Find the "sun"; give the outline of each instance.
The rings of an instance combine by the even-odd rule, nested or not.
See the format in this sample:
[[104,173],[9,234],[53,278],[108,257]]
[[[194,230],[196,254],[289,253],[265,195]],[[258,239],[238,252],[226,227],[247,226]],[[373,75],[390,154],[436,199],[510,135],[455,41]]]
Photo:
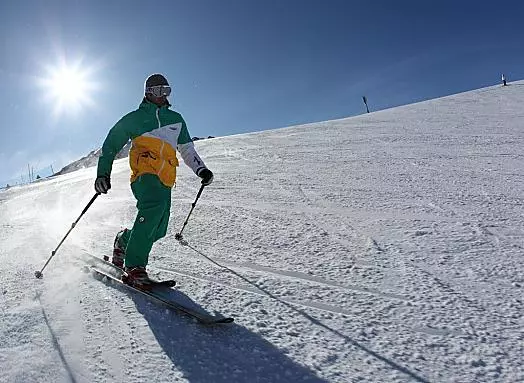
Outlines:
[[81,60],[71,64],[62,61],[59,65],[45,67],[46,76],[38,80],[43,89],[45,101],[53,107],[53,115],[56,117],[66,114],[78,114],[87,108],[94,106],[93,93],[97,88],[97,84],[91,79],[93,70],[91,68],[83,67]]

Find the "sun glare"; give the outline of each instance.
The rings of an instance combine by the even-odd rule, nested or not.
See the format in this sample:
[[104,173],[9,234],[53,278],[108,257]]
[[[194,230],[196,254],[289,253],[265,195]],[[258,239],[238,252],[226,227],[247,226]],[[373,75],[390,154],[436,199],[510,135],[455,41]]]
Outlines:
[[69,65],[65,63],[52,67],[46,67],[47,76],[39,81],[44,90],[46,101],[52,105],[55,117],[65,114],[77,114],[83,111],[87,107],[95,105],[91,95],[96,88],[96,84],[90,77],[91,71],[87,68],[82,68],[80,62],[75,64]]

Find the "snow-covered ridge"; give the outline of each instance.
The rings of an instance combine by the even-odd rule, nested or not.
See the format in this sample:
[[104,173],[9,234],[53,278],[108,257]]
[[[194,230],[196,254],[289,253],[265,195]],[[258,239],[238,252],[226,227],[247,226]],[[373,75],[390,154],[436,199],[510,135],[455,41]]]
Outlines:
[[95,167],[86,168],[34,184],[0,192],[0,246],[2,290],[0,296],[0,365],[5,381],[210,382],[523,382],[523,370],[524,198],[524,108],[524,82],[516,82],[346,119],[200,141],[197,149],[216,176],[213,184],[205,189],[183,234],[190,246],[183,246],[174,239],[187,215],[200,185],[197,177],[182,163],[172,199],[172,217],[167,236],[154,245],[148,268],[154,277],[175,277],[181,293],[211,312],[216,311],[235,317],[236,324],[208,329],[126,292],[114,289],[78,271],[83,264],[74,257],[84,251],[99,256],[110,254],[114,235],[122,227],[131,225],[135,217],[135,201],[129,188],[129,171],[126,159],[115,161],[111,192],[97,199],[48,266],[43,280],[34,280],[33,271],[39,269],[92,196]]
[[[95,149],[85,156],[65,166],[53,176],[66,174],[80,169],[84,169],[89,167],[96,166],[99,158],[101,154],[101,149]],[[131,144],[129,143],[125,145],[123,149],[119,152],[115,158],[118,159],[124,158],[128,156]]]

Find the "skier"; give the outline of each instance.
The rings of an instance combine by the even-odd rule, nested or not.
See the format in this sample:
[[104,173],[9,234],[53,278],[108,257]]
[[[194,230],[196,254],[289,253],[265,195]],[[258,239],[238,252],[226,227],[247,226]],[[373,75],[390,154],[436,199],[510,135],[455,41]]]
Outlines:
[[507,86],[507,84],[506,79],[504,74],[503,73],[501,78],[502,80],[503,86]]
[[113,162],[117,154],[131,138],[132,144],[129,154],[129,161],[131,169],[131,188],[137,202],[138,213],[131,230],[125,229],[118,232],[114,241],[112,263],[125,269],[127,277],[121,279],[126,283],[139,289],[150,290],[152,282],[147,273],[148,257],[154,242],[166,235],[171,203],[171,191],[176,179],[176,168],[179,164],[176,154],[177,149],[184,161],[202,181],[205,186],[211,184],[214,175],[206,166],[196,151],[182,115],[169,109],[170,105],[167,99],[172,91],[165,77],[160,74],[152,74],[145,82],[145,95],[138,109],[129,113],[120,119],[109,132],[102,146],[102,152],[98,162],[97,175],[94,186],[97,193],[107,193],[111,187],[110,178]]

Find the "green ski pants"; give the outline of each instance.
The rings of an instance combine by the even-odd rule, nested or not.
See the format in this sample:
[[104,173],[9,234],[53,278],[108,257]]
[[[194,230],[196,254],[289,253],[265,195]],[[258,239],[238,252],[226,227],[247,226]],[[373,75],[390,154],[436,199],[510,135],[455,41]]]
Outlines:
[[166,235],[169,220],[171,203],[171,188],[163,185],[158,177],[152,174],[144,174],[131,184],[131,188],[134,195],[137,200],[138,213],[133,226],[132,230],[125,230],[122,234],[119,239],[121,247],[125,249],[125,267],[147,266],[148,258],[154,242]]

